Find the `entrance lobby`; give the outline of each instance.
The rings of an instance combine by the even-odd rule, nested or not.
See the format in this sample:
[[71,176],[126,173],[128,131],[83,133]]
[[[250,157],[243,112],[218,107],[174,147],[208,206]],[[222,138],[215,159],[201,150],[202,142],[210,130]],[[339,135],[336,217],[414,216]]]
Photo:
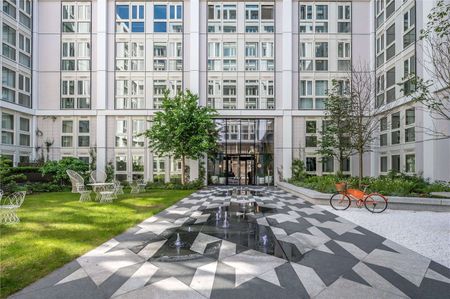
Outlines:
[[219,131],[219,139],[220,145],[217,155],[208,159],[208,183],[215,185],[273,185],[273,162],[274,144],[273,139],[274,123],[273,119],[218,119],[215,121]]

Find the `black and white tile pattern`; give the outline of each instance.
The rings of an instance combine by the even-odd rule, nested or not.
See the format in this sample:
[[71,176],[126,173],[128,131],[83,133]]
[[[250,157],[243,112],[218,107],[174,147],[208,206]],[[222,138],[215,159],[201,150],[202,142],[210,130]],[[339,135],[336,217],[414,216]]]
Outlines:
[[[247,195],[231,194],[227,188],[211,187],[199,191],[124,233],[110,240],[13,296],[17,298],[231,298],[362,298],[450,298],[450,269],[361,227],[292,195],[275,188],[256,188]],[[178,235],[182,246],[175,246]]]

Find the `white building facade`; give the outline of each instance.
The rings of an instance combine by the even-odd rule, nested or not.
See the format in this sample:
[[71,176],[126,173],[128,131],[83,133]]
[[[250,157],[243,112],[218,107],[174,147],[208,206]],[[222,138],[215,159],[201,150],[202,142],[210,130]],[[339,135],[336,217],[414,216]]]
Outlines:
[[[323,123],[325,93],[335,79],[345,82],[353,63],[367,63],[376,77],[374,105],[385,111],[380,118],[380,128],[371,151],[364,156],[365,175],[379,176],[393,169],[411,174],[417,173],[434,180],[450,180],[450,140],[430,137],[421,127],[436,126],[429,113],[404,96],[398,83],[408,74],[414,72],[424,77],[421,43],[415,40],[434,1],[411,0],[349,1],[297,1],[287,0],[265,1],[114,1],[108,0],[74,1],[3,0],[3,11],[0,15],[2,27],[2,98],[0,102],[1,136],[0,152],[18,164],[41,159],[60,159],[71,155],[90,163],[94,159],[98,169],[104,169],[108,164],[114,166],[116,177],[121,180],[168,181],[179,178],[182,164],[171,157],[158,157],[151,152],[145,139],[137,135],[148,128],[153,114],[159,109],[164,90],[168,89],[171,94],[187,89],[200,95],[200,104],[216,108],[221,116],[216,121],[220,129],[220,151],[216,157],[209,157],[201,167],[198,161],[189,161],[189,179],[198,178],[200,168],[204,167],[210,184],[272,184],[278,180],[290,178],[293,159],[304,160],[308,173],[321,175],[336,172],[338,165],[333,159],[324,160],[315,152]],[[358,160],[353,156],[345,165],[345,173],[358,175]],[[440,128],[449,133],[448,123],[439,123]]]

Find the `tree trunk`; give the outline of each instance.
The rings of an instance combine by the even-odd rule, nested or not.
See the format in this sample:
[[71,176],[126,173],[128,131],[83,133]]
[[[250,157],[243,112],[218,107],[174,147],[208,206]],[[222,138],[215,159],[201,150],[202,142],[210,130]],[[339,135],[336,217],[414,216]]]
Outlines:
[[182,162],[181,160],[182,166],[181,177],[181,181],[182,185],[185,185],[185,157],[183,154],[182,158]]
[[363,151],[360,147],[359,152],[359,187],[361,188],[362,181],[363,177]]

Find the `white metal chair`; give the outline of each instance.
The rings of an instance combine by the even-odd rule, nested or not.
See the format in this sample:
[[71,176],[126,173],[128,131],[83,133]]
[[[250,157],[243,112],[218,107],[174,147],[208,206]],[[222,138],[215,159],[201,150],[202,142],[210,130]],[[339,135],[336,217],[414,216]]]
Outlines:
[[105,183],[107,178],[107,174],[104,171],[100,170],[95,170],[90,173],[90,178],[93,184],[94,183]]
[[83,185],[85,184],[78,184],[76,185],[77,193],[81,194],[80,195],[80,199],[79,200],[80,202],[89,201],[91,200],[91,191],[86,189],[87,188]]
[[77,187],[77,185],[81,184],[84,185],[84,180],[82,176],[76,172],[72,170],[67,170],[66,172],[68,175],[72,184],[72,193],[79,193]]
[[116,186],[114,185],[109,185],[104,187],[104,190],[100,191],[100,203],[109,203],[113,202],[113,200],[117,198],[116,191]]
[[5,224],[9,224],[16,223],[20,222],[20,220],[16,213],[17,209],[19,209],[23,203],[26,195],[26,191],[20,191],[11,194],[7,196],[2,200],[4,202],[0,206],[0,223]]
[[124,194],[123,187],[119,181],[114,179],[113,181],[115,189],[115,193],[116,195],[120,195]]
[[130,193],[133,194],[135,194],[143,192],[145,189],[146,185],[143,180],[134,180],[136,181],[132,181],[132,183],[130,185],[131,189]]

